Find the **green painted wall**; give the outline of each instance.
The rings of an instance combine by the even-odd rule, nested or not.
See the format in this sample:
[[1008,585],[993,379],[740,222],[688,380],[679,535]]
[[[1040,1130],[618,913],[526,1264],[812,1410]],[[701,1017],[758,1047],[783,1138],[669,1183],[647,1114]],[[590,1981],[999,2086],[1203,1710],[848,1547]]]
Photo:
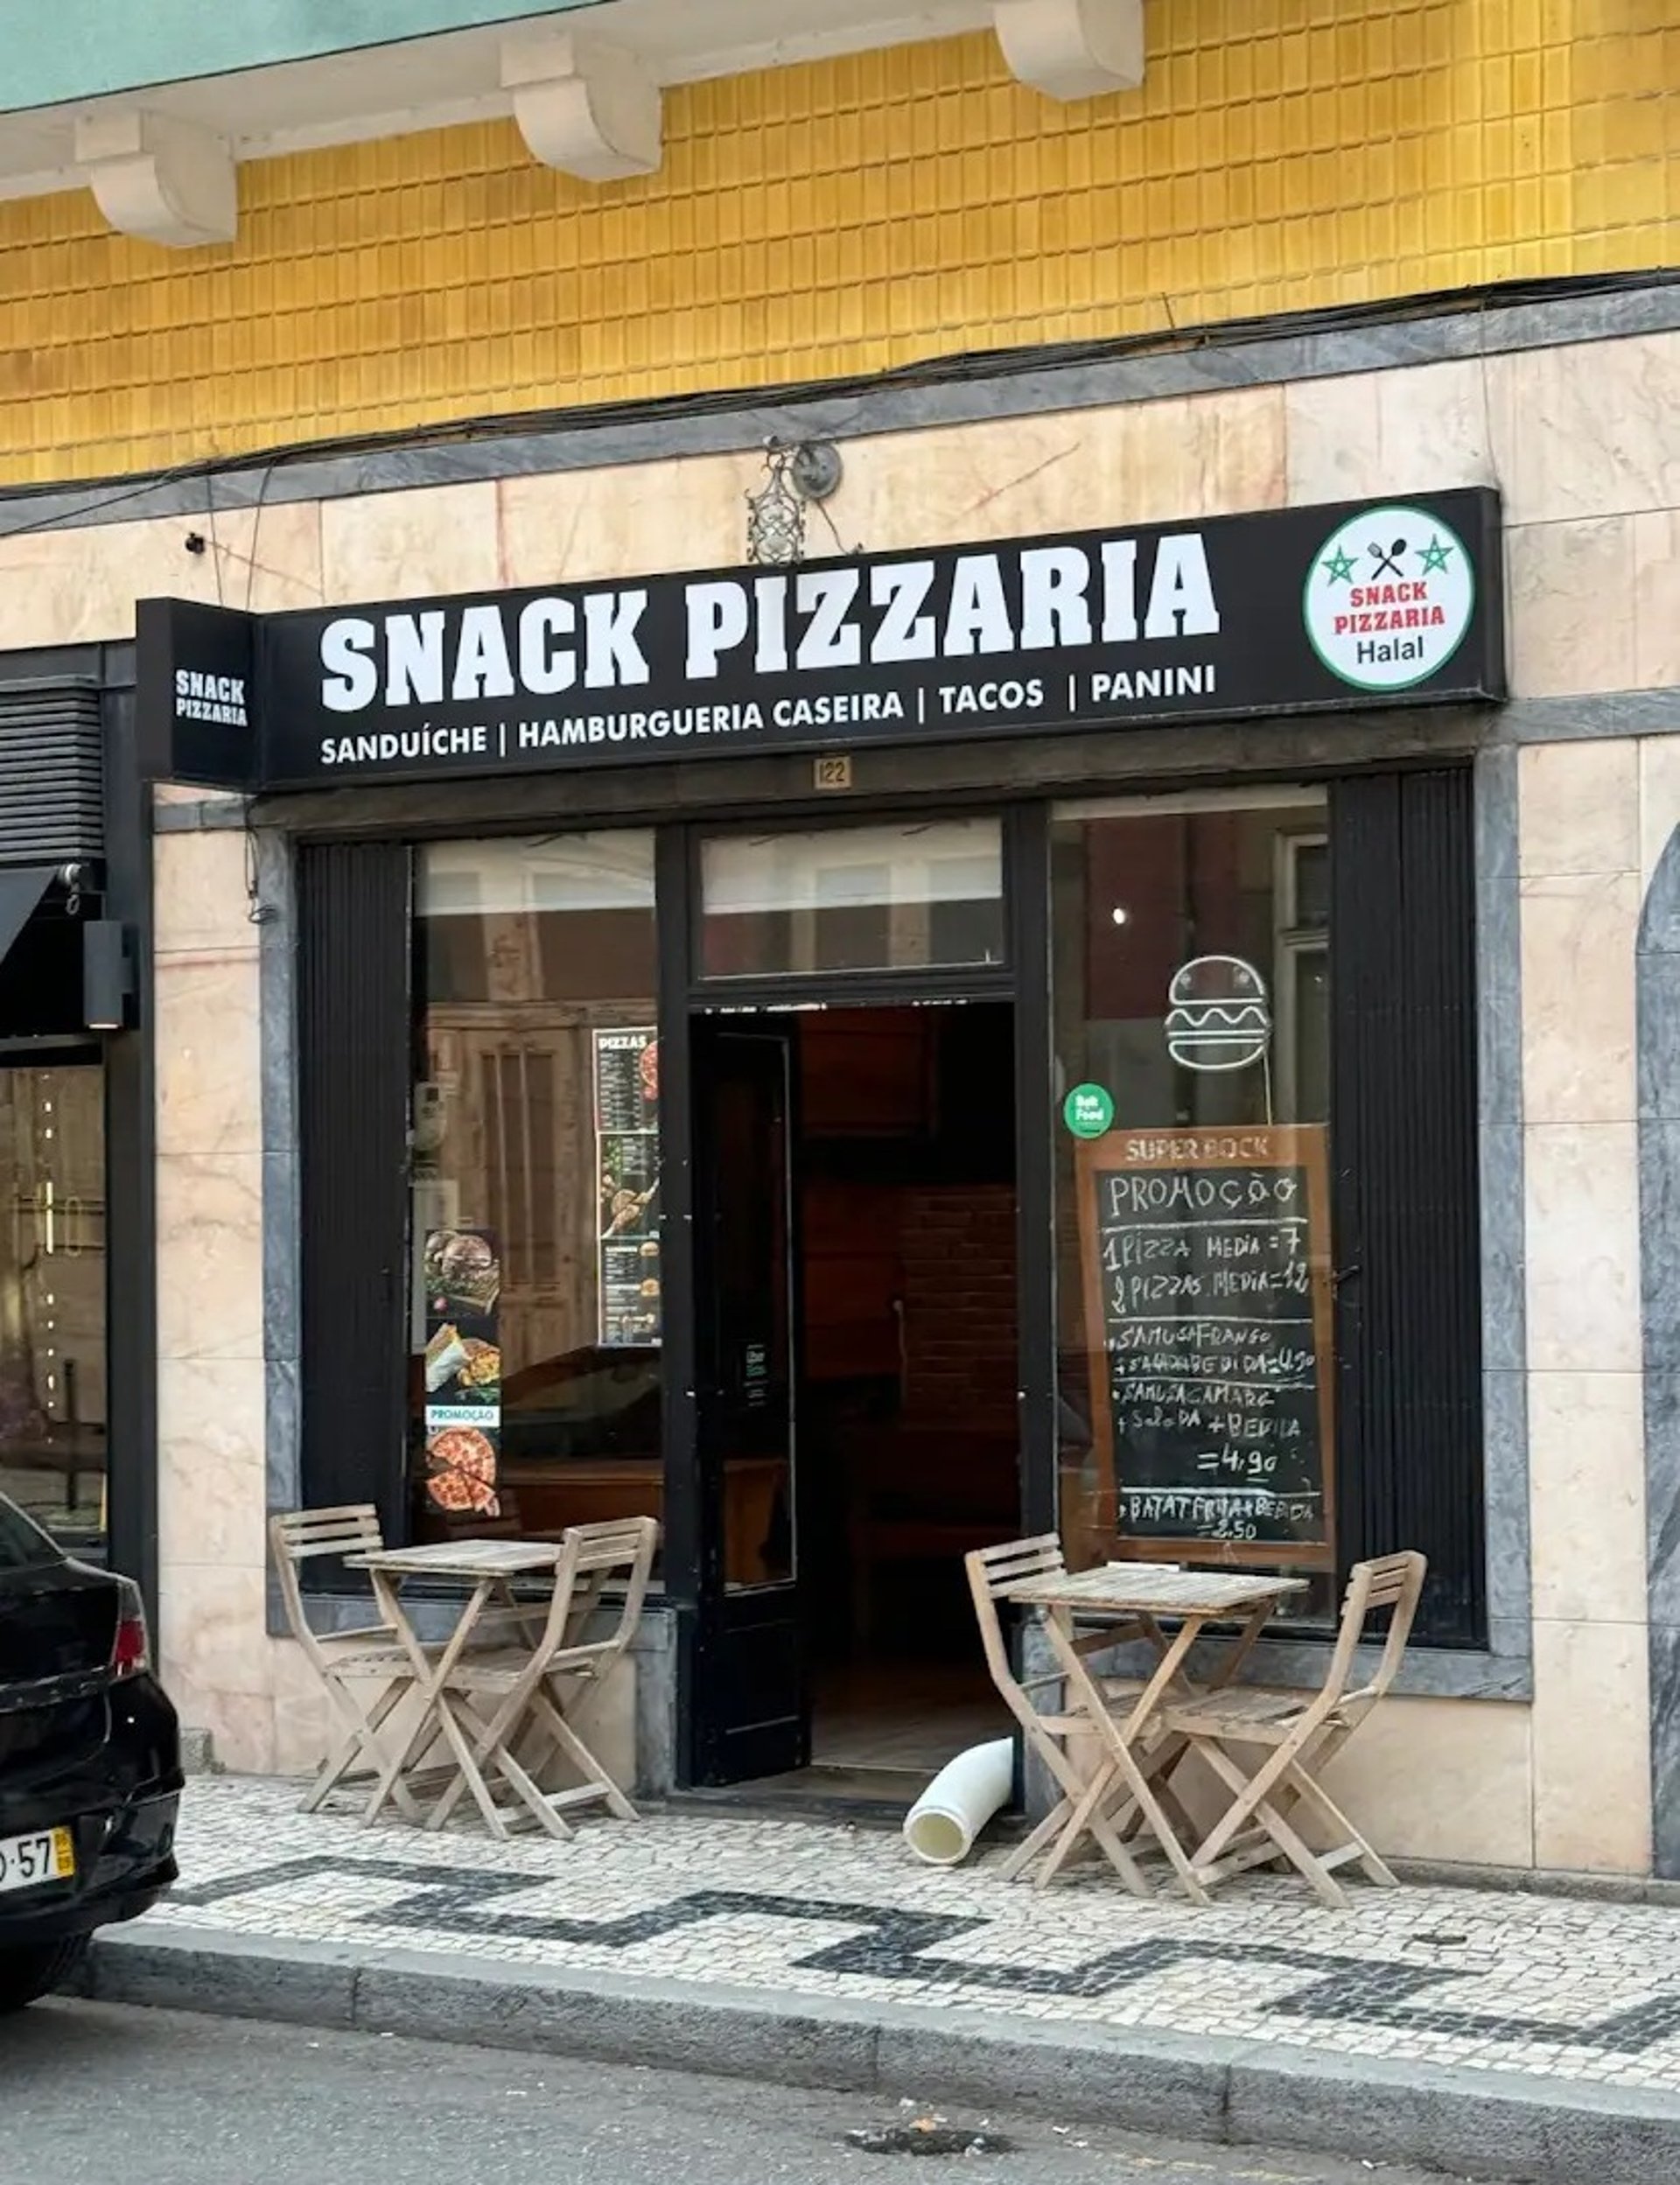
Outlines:
[[55,0],[44,9],[38,0],[0,0],[0,112],[15,111],[469,28],[586,8],[599,0],[547,0],[540,10],[509,0]]

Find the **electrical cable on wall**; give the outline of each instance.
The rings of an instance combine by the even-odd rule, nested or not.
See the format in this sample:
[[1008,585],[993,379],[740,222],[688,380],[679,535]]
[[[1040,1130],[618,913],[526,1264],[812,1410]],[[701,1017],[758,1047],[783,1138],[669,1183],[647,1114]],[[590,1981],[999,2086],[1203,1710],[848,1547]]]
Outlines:
[[[1661,267],[1639,272],[1512,281],[1274,316],[1233,319],[1101,340],[949,354],[870,375],[789,383],[775,389],[697,391],[654,399],[475,415],[447,424],[284,444],[242,455],[205,458],[136,478],[94,480],[87,503],[0,529],[0,541],[91,522],[114,508],[193,480],[242,475],[262,464],[267,480],[280,469],[310,461],[461,444],[490,437],[523,437],[561,430],[576,433],[667,420],[748,414],[773,420],[791,405],[832,403],[886,392],[1057,371],[1189,350],[1205,354],[1285,342],[1334,333],[1418,323],[1468,311],[1508,311],[1567,300],[1639,292],[1680,284],[1680,268]],[[66,488],[58,484],[0,488],[6,501],[24,507],[31,499],[60,499]],[[783,417],[776,437],[801,438]]]

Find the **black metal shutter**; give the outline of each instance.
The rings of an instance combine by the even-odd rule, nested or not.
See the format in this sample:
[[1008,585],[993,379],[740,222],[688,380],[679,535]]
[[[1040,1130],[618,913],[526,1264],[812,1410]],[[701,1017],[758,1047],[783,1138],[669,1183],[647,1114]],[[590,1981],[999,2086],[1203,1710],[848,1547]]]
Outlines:
[[104,841],[101,691],[93,685],[66,683],[0,690],[0,865],[46,865],[100,857]]
[[1479,1642],[1485,1638],[1473,779],[1466,767],[1348,778],[1331,789],[1333,1161],[1338,1288],[1337,1345],[1339,1530],[1342,1564],[1410,1546],[1425,1551],[1432,1565],[1418,1635],[1438,1642]]
[[298,1094],[301,1253],[302,1490],[306,1508],[375,1501],[388,1538],[404,1538],[408,1326],[408,1136],[410,1097],[410,853],[404,844],[303,845],[297,870]]

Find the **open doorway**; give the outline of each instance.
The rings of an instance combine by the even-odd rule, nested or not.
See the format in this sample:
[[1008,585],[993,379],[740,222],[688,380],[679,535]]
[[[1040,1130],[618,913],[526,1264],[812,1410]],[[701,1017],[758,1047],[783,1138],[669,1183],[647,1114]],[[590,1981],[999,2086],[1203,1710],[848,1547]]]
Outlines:
[[984,1670],[961,1561],[965,1552],[1019,1531],[1012,1010],[1007,1002],[941,1005],[830,1009],[799,1019],[794,1173],[799,1201],[802,1359],[799,1416],[814,1767],[831,1775],[869,1778],[866,1788],[913,1789],[959,1750],[1009,1727]]
[[728,1723],[701,1780],[759,1780],[808,1762],[810,1789],[881,1798],[910,1797],[948,1757],[1009,1727],[984,1670],[961,1558],[1019,1531],[1012,1013],[1008,1003],[978,1002],[732,1012],[694,1047],[704,1254],[697,1292],[703,1435],[718,1494],[720,1558],[731,1608],[709,1646],[702,1709]]

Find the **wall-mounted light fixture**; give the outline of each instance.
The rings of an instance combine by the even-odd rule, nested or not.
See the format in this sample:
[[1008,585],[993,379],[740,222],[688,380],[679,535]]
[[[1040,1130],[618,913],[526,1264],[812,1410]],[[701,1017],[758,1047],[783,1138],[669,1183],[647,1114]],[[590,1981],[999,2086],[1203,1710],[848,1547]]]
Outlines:
[[797,564],[805,557],[806,508],[823,505],[838,489],[844,475],[844,463],[836,447],[827,442],[785,444],[773,438],[766,444],[766,480],[756,493],[748,493],[747,558],[751,564],[774,566]]
[[85,1025],[91,1030],[115,1031],[127,1028],[130,1022],[134,988],[134,970],[128,928],[119,921],[95,919],[83,922],[83,1013]]

